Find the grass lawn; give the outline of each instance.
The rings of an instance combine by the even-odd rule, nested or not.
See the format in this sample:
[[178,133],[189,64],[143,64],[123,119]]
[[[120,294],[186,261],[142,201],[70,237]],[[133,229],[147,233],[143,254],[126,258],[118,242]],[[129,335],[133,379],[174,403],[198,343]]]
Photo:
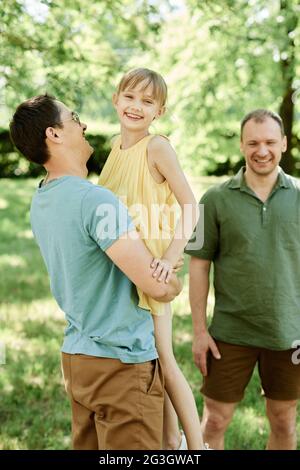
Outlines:
[[[6,345],[6,364],[0,366],[0,449],[70,449],[70,409],[64,390],[60,370],[60,348],[65,324],[63,315],[50,295],[48,279],[40,254],[31,234],[29,223],[29,207],[31,197],[37,184],[36,180],[10,180],[0,179],[0,346]],[[244,401],[239,406],[226,437],[226,445],[228,449],[263,449],[267,440],[268,428],[264,413],[264,401],[261,395],[258,377],[256,372],[248,388]],[[191,385],[201,414],[202,408],[202,400],[199,391],[201,381],[200,374],[193,364],[191,353],[191,321],[188,303],[187,263],[182,273],[185,280],[184,292],[173,302],[174,316],[174,340],[176,357]],[[215,177],[190,180],[198,196],[217,180]],[[211,311],[213,304],[213,299],[210,295],[209,304]],[[298,435],[300,427],[298,422]]]

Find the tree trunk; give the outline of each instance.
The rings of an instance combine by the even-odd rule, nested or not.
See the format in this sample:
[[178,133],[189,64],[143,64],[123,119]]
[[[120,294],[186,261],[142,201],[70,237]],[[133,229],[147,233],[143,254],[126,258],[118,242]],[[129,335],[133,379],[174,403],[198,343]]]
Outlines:
[[294,37],[291,33],[296,29],[298,21],[298,16],[293,8],[293,1],[289,0],[281,0],[280,5],[280,13],[285,19],[284,26],[284,46],[281,52],[281,63],[280,61],[283,83],[283,96],[279,111],[279,113],[282,118],[287,138],[287,150],[283,156],[281,163],[282,168],[289,174],[293,174],[295,169],[295,164],[292,152],[292,145],[294,113],[294,103],[292,98],[294,90],[293,89],[293,81],[295,73],[295,46]]
[[281,165],[284,171],[289,174],[293,174],[295,167],[295,163],[292,154],[292,133],[294,114],[294,104],[292,100],[293,89],[291,87],[287,88],[280,107],[279,113],[283,121],[285,132],[287,139],[287,149],[283,156],[281,161]]

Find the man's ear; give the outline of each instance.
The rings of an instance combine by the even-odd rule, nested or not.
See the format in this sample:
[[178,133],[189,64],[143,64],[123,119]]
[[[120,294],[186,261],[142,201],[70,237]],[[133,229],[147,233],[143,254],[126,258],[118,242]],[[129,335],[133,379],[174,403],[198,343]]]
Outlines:
[[282,151],[283,153],[286,152],[287,148],[287,138],[288,137],[284,136],[282,142]]
[[58,130],[52,127],[47,127],[45,133],[47,138],[53,142],[57,143],[62,141]]
[[244,156],[244,151],[242,137],[240,139],[240,151]]

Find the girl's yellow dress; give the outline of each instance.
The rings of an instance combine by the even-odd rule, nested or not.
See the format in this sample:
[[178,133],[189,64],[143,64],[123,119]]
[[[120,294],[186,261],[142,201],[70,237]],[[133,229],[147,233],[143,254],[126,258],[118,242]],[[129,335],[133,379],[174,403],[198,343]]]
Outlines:
[[[121,150],[121,136],[115,139],[112,149],[100,175],[99,184],[110,190],[118,196],[127,207],[137,229],[148,248],[154,257],[161,258],[173,238],[176,222],[176,216],[178,208],[175,197],[166,180],[162,183],[157,183],[153,178],[149,170],[147,158],[147,145],[154,135],[147,135],[130,148]],[[153,315],[164,315],[164,304],[158,302],[148,296],[137,287],[139,298],[139,307],[150,310]]]

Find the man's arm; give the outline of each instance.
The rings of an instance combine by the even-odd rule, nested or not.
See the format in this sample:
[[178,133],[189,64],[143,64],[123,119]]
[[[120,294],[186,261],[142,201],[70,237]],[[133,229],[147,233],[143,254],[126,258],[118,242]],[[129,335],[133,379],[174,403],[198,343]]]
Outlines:
[[158,281],[152,277],[152,270],[150,267],[153,257],[135,230],[127,233],[114,242],[105,252],[109,257],[128,278],[139,288],[148,295],[158,301],[163,302],[170,302],[180,293],[182,286],[180,280],[173,273],[168,283]]
[[210,348],[215,358],[220,358],[220,354],[216,345],[213,339],[207,331],[206,319],[207,301],[209,289],[209,277],[211,262],[210,260],[200,259],[195,257],[191,257],[190,266],[190,270],[189,293],[192,316],[194,337],[193,338],[193,349],[194,362],[204,376],[207,376],[207,354]]

